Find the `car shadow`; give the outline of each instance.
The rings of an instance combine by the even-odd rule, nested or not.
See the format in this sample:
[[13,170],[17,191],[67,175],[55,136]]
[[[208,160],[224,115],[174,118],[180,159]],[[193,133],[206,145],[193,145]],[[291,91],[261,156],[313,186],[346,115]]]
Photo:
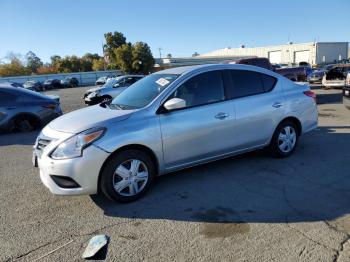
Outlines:
[[[350,213],[350,187],[349,170],[350,126],[343,126],[334,131],[334,127],[322,127],[303,136],[296,151],[291,157],[284,159],[275,159],[269,156],[266,152],[258,151],[218,161],[159,177],[151,190],[142,198],[134,202],[126,204],[115,203],[100,195],[91,196],[92,200],[102,209],[105,215],[113,217],[148,219],[162,219],[182,221],[221,223],[230,223],[235,226],[235,230],[246,230],[248,223],[275,223],[331,220]],[[215,233],[215,228],[209,229]]]
[[35,131],[23,133],[14,133],[0,134],[0,146],[19,145],[34,145],[36,139],[40,132],[40,130],[35,130]]

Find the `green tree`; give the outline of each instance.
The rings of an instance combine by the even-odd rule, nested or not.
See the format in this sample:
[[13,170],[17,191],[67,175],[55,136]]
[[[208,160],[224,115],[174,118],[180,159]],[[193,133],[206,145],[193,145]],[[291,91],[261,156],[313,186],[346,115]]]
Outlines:
[[27,68],[33,73],[37,73],[38,68],[42,67],[43,66],[43,62],[41,60],[34,52],[30,51],[26,54]]
[[192,54],[192,57],[196,57],[199,56],[199,53],[196,52]]
[[132,47],[132,72],[137,73],[148,74],[152,69],[154,65],[154,59],[151,51],[149,45],[143,42],[136,42]]
[[124,35],[120,32],[115,31],[114,33],[110,32],[104,34],[106,44],[104,44],[104,52],[108,57],[108,62],[111,64],[116,64],[116,49],[126,44],[126,39]]
[[116,49],[115,48],[116,65],[123,71],[127,73],[131,73],[132,71],[132,45],[129,43],[121,46]]
[[166,57],[168,58],[172,58],[172,56],[169,52]]
[[99,58],[101,59],[96,60],[98,59],[93,60],[92,70],[93,69],[95,71],[101,71],[105,69],[105,63],[104,58]]
[[15,76],[26,75],[30,73],[30,72],[23,64],[21,60],[17,57],[12,57],[9,63],[0,64],[0,76],[5,77],[11,76]]

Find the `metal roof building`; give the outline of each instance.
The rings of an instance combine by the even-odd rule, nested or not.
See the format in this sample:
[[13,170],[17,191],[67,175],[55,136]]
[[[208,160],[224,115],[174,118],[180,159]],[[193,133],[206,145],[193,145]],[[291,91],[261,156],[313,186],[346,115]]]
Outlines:
[[298,44],[290,43],[282,45],[270,46],[262,47],[246,48],[243,46],[240,48],[227,48],[216,50],[202,55],[200,56],[208,57],[212,56],[217,57],[244,56],[250,56],[265,57],[270,59],[271,63],[297,64],[300,62],[307,62],[311,64],[315,64],[332,63],[344,59],[348,59],[349,42],[311,42],[309,43],[302,43]]

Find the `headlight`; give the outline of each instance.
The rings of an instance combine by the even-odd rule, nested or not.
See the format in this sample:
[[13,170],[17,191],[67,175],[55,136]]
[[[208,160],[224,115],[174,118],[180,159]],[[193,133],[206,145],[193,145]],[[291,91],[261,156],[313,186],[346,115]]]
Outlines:
[[51,153],[50,157],[57,160],[62,159],[67,159],[74,158],[82,156],[83,152],[83,150],[87,147],[92,143],[102,137],[105,131],[105,128],[93,128],[85,131],[79,134],[75,135],[64,141],[56,147],[56,149]]

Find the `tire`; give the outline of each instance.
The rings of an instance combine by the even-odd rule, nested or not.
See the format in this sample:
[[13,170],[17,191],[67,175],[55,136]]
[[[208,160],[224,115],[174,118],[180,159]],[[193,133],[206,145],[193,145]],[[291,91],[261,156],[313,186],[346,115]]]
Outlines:
[[[100,188],[104,195],[110,199],[119,202],[125,202],[123,203],[134,201],[143,196],[152,184],[156,173],[156,169],[152,160],[147,154],[139,150],[126,150],[112,156],[105,165],[101,173]],[[133,170],[133,164],[135,168]],[[119,172],[116,172],[118,168]]]
[[[297,127],[295,123],[289,120],[286,120],[279,124],[275,131],[270,144],[269,148],[272,155],[278,158],[285,158],[289,156],[294,152],[298,142],[299,135]],[[283,136],[284,138],[286,140],[283,140]],[[289,133],[288,135],[288,131],[289,129]]]
[[101,103],[110,101],[112,98],[108,96],[104,96],[103,98],[102,96]]
[[29,132],[35,129],[34,128],[34,127],[29,119],[23,116],[15,118],[12,122],[11,120],[10,128],[10,132],[14,131],[21,132]]

